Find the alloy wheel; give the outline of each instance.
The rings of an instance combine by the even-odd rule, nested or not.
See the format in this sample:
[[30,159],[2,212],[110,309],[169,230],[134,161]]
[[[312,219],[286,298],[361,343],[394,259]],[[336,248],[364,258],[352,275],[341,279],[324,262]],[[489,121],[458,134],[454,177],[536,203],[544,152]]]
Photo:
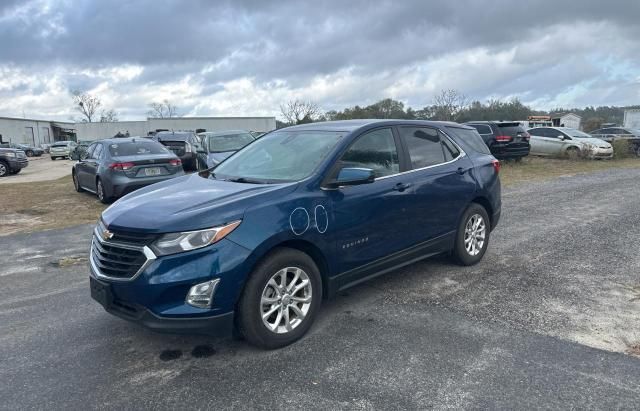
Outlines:
[[312,287],[308,274],[303,270],[297,267],[286,267],[276,272],[269,280],[263,290],[260,303],[260,314],[264,325],[271,331],[278,334],[288,333],[300,325],[307,315],[311,306],[312,296]]
[[468,220],[465,229],[464,243],[467,253],[472,256],[479,254],[482,250],[486,239],[486,225],[482,216],[478,214],[473,214]]
[[0,177],[1,177],[6,175],[8,170],[5,164],[0,162]]

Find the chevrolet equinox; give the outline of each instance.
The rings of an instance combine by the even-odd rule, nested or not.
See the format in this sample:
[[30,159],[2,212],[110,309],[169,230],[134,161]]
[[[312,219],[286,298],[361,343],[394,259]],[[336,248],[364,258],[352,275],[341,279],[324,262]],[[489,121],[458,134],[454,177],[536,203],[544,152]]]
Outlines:
[[218,334],[240,333],[249,343],[266,348],[279,348],[298,340],[308,331],[318,313],[322,299],[368,279],[437,254],[447,253],[462,266],[479,263],[488,248],[490,233],[501,217],[499,163],[490,153],[477,131],[468,126],[443,122],[386,120],[352,120],[307,124],[274,131],[254,141],[212,169],[147,186],[122,198],[105,210],[95,228],[90,253],[90,294],[110,313],[159,331]]

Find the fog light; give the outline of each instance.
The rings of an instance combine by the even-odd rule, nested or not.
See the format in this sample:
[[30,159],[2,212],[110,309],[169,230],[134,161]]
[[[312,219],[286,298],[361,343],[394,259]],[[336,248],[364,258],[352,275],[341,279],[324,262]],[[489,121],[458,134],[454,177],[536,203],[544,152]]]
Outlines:
[[188,304],[200,308],[210,308],[212,303],[214,294],[220,279],[215,279],[210,281],[205,282],[192,286],[187,295],[186,302]]

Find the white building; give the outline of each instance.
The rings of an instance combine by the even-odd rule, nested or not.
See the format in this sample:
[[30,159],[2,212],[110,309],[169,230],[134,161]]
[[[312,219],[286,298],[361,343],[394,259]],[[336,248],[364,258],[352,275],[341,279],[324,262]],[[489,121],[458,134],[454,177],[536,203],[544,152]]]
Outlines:
[[7,142],[22,143],[40,147],[41,144],[49,144],[55,141],[66,140],[74,137],[74,123],[70,122],[64,122],[32,119],[4,117],[0,117],[0,142]]
[[204,117],[154,118],[138,121],[79,123],[4,117],[0,117],[0,130],[1,142],[23,143],[37,146],[63,140],[94,140],[112,137],[119,133],[134,136],[144,136],[153,131],[164,130],[189,130],[220,131],[232,129],[242,129],[250,131],[267,132],[276,129],[276,122],[275,117]]
[[640,129],[640,109],[626,109],[624,112],[624,119],[623,126],[626,128],[636,129]]
[[581,116],[573,113],[559,113],[552,116],[553,126],[558,127],[566,127],[575,129],[580,131],[581,125]]

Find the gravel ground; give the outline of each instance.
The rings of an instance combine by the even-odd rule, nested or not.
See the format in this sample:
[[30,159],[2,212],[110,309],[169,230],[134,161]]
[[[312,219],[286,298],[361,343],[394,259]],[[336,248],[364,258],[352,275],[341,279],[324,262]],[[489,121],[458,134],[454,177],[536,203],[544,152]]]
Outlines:
[[624,353],[640,339],[640,263],[636,235],[639,227],[640,169],[606,171],[511,187],[504,192],[503,219],[493,235],[488,254],[479,266],[464,268],[453,266],[443,257],[419,263],[353,288],[327,303],[309,335],[292,346],[276,351],[257,351],[241,341],[155,334],[106,314],[88,295],[86,258],[91,226],[0,237],[0,408],[204,408],[265,409],[564,408],[635,409],[640,401],[640,359]]

